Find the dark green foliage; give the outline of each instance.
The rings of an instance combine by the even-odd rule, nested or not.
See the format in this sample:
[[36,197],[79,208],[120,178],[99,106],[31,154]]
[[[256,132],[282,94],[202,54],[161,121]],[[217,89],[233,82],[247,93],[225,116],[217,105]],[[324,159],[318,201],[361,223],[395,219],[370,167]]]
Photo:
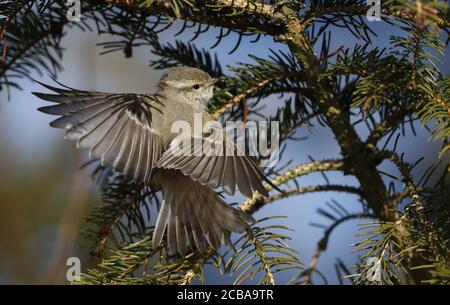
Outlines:
[[203,49],[199,50],[191,43],[187,43],[177,40],[174,45],[170,44],[170,43],[163,47],[156,38],[152,44],[152,52],[160,57],[159,59],[151,62],[151,66],[157,69],[165,69],[182,64],[182,65],[196,67],[208,72],[212,76],[219,77],[223,75],[222,69],[218,60],[217,56],[212,57],[211,54]]
[[7,48],[5,52],[6,56],[0,63],[0,89],[11,86],[18,87],[17,79],[21,77],[29,77],[30,71],[34,70],[42,74],[43,70],[55,76],[62,68],[59,62],[63,52],[59,46],[65,17],[64,11],[57,0],[52,3],[48,3],[48,7],[42,4],[38,6],[34,4],[34,1],[19,1],[14,5],[8,6],[7,17],[5,19],[5,28],[1,27],[2,39],[1,49]]
[[267,225],[261,228],[259,224],[270,219],[275,221],[280,217],[274,217],[259,220],[257,224],[253,226],[247,237],[243,236],[234,243],[233,247],[238,249],[232,254],[225,264],[225,270],[231,272],[232,275],[237,275],[234,283],[239,284],[249,279],[251,280],[255,277],[260,276],[256,284],[275,284],[274,274],[283,270],[302,269],[302,262],[297,258],[298,252],[286,244],[286,241],[292,240],[289,236],[274,232],[274,230],[283,231],[289,231],[288,227],[277,225]]

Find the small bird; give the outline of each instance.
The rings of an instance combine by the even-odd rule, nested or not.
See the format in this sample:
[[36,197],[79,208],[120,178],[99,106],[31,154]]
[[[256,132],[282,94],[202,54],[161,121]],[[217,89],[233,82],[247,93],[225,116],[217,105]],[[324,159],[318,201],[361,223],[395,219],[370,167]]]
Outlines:
[[[251,216],[238,209],[226,204],[216,191],[220,187],[228,194],[233,195],[237,187],[244,196],[251,197],[255,191],[265,196],[269,195],[262,181],[270,182],[253,159],[244,155],[178,153],[171,145],[175,139],[170,128],[175,121],[185,121],[193,125],[195,113],[200,113],[206,122],[214,119],[207,111],[207,104],[213,98],[213,85],[220,80],[199,69],[190,67],[175,67],[167,70],[159,82],[155,94],[116,93],[77,90],[60,84],[64,88],[58,88],[40,83],[44,87],[54,92],[53,94],[33,92],[37,97],[57,104],[39,108],[43,113],[60,116],[49,124],[53,127],[65,129],[65,138],[75,141],[78,148],[88,149],[90,158],[99,160],[103,166],[109,166],[131,180],[148,185],[155,191],[162,191],[164,199],[157,218],[152,241],[154,247],[159,247],[166,231],[169,253],[173,254],[177,252],[183,256],[190,251],[204,252],[208,245],[217,250],[223,243],[230,243],[229,236],[231,232],[244,232],[254,220]],[[216,141],[230,141],[226,136]]]

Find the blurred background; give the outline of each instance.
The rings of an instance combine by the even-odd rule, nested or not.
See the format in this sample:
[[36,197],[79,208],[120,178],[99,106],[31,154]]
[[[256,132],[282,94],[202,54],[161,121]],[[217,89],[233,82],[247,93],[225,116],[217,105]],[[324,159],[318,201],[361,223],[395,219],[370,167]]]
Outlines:
[[[12,90],[9,100],[5,91],[0,94],[0,284],[41,283],[65,283],[66,259],[71,256],[80,257],[84,268],[89,262],[89,243],[78,235],[85,224],[83,219],[91,208],[100,202],[97,188],[90,180],[91,168],[80,170],[80,166],[87,161],[87,152],[76,150],[73,143],[63,140],[63,131],[51,128],[47,125],[53,118],[35,110],[46,104],[33,96],[32,91],[46,91],[33,81],[24,79],[19,83],[24,90]],[[58,77],[58,81],[73,88],[112,92],[152,92],[163,71],[153,70],[148,63],[154,57],[147,46],[134,49],[133,57],[126,59],[121,52],[99,55],[102,50],[96,43],[112,39],[106,36],[98,37],[96,32],[82,32],[74,28],[68,32],[61,44],[66,48],[62,62],[65,69]],[[329,224],[328,220],[319,215],[316,211],[334,199],[350,211],[360,211],[357,196],[338,193],[316,193],[274,202],[256,213],[255,218],[277,215],[289,216],[279,222],[293,229],[291,245],[298,250],[305,265],[309,264],[319,241],[323,235],[323,229],[309,225],[315,223]],[[319,159],[339,157],[339,149],[333,136],[329,130],[316,124],[313,129],[301,128],[295,136],[307,138],[301,141],[290,141],[283,157],[283,162],[292,159],[294,165],[309,161],[309,156]],[[338,257],[348,267],[356,261],[358,253],[354,253],[351,244],[357,241],[358,224],[365,220],[361,219],[344,223],[336,229],[331,237],[327,251],[323,253],[317,267],[327,278],[328,283],[339,283],[335,268]],[[248,54],[268,58],[269,48],[287,50],[282,46],[274,43],[271,38],[264,38],[256,45],[244,40],[238,50],[231,55],[227,54],[234,46],[236,37],[230,36],[215,49],[226,73],[226,65],[232,65],[238,62],[250,62]],[[400,151],[407,152],[407,161],[414,161],[421,157],[426,157],[415,172],[417,176],[437,159],[440,143],[428,142],[428,133],[417,123],[417,136],[407,129],[407,137],[400,139]],[[386,47],[392,29],[375,22],[372,27],[379,35],[373,41],[374,46]],[[332,50],[342,45],[351,46],[358,42],[349,33],[335,28]],[[207,267],[206,282],[210,284],[231,283],[230,275],[221,275],[213,268]],[[214,30],[195,39],[196,47],[208,49],[213,42]],[[325,183],[324,178],[319,174],[299,178],[300,187]],[[345,184],[356,184],[356,179],[331,172],[327,178]],[[265,101],[268,111],[275,110],[283,103],[283,99],[273,95]],[[177,26],[160,34],[163,41],[174,42]],[[277,283],[287,283],[296,273],[292,271],[278,274]],[[50,77],[36,74],[30,75],[37,80],[54,85]],[[442,63],[444,73],[449,74],[448,48]],[[383,171],[396,173],[391,165],[382,163]],[[191,39],[187,31],[176,39]],[[324,283],[322,279],[314,275],[313,283]],[[229,202],[242,201],[242,197],[229,198]],[[360,134],[364,139],[368,130],[360,129]]]

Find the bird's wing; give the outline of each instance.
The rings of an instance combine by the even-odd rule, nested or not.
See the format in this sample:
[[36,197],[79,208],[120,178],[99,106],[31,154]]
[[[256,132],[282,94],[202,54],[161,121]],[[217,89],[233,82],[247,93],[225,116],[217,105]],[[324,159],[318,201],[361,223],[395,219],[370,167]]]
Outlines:
[[159,101],[157,96],[136,94],[119,94],[77,90],[67,87],[63,89],[41,84],[41,85],[57,94],[50,94],[33,92],[33,94],[45,100],[57,103],[57,105],[42,107],[37,110],[52,115],[59,115],[60,117],[49,124],[53,127],[65,129],[65,138],[75,141],[78,148],[89,149],[89,157],[101,160],[101,165],[110,166],[122,173],[127,177],[138,182],[148,182],[155,164],[161,155],[164,147],[163,139],[152,128],[152,111],[162,111],[162,105]]
[[[240,192],[250,198],[255,190],[267,197],[268,193],[262,181],[272,184],[252,158],[248,156],[238,154],[236,146],[232,140],[226,136],[218,137],[200,137],[201,145],[194,145],[194,138],[190,138],[191,145],[179,145],[182,140],[176,143],[172,141],[170,147],[166,150],[158,161],[155,167],[167,169],[178,169],[184,174],[190,176],[193,180],[209,186],[213,188],[222,187],[227,194],[234,195],[237,186]],[[222,147],[222,153],[216,153],[215,147]],[[229,146],[234,151],[231,153],[227,153],[227,141]],[[185,143],[189,143],[188,139]]]

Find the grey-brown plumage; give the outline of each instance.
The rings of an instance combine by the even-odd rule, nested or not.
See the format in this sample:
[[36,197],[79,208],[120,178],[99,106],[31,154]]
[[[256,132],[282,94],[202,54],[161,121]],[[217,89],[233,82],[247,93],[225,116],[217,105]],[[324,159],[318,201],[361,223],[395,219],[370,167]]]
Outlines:
[[[190,250],[204,251],[208,244],[217,250],[223,242],[229,242],[229,232],[243,232],[254,219],[240,210],[227,205],[217,194],[215,189],[221,187],[229,194],[234,194],[237,187],[243,195],[250,197],[255,190],[267,196],[267,192],[262,183],[266,178],[254,161],[246,156],[224,156],[207,154],[197,155],[179,155],[169,148],[174,136],[171,132],[172,123],[179,120],[187,121],[193,126],[194,113],[202,113],[204,122],[213,119],[206,111],[206,106],[213,94],[213,85],[217,81],[201,70],[188,67],[170,68],[159,82],[156,94],[118,94],[76,90],[68,87],[58,88],[42,84],[54,94],[33,93],[42,99],[57,103],[55,105],[39,108],[43,113],[61,116],[49,124],[53,127],[65,129],[65,137],[76,142],[77,147],[88,149],[91,158],[98,159],[103,165],[112,167],[130,179],[150,185],[153,189],[163,191],[164,201],[158,216],[153,237],[154,247],[159,246],[166,231],[169,250],[184,255]],[[226,137],[216,141],[230,141]]]

